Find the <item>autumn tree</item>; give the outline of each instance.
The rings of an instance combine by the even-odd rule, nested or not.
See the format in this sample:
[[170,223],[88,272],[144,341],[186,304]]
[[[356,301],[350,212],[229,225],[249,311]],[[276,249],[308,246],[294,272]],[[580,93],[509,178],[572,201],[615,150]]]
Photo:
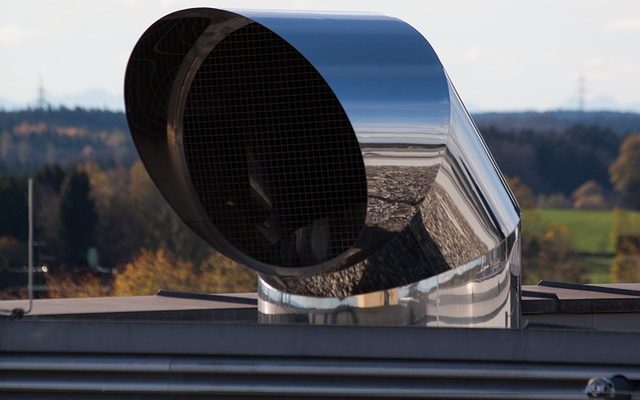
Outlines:
[[[86,163],[76,167],[76,173],[87,174],[90,188],[87,201],[93,202],[96,216],[93,232],[93,245],[98,249],[100,266],[108,270],[134,259],[141,249],[155,250],[163,248],[185,260],[193,261],[197,266],[209,255],[211,248],[183,223],[159,192],[150,178],[141,162],[137,161],[130,168],[120,167],[105,169],[96,163]],[[51,246],[63,241],[57,238],[62,230],[61,224],[64,218],[55,210],[61,210],[63,206],[57,206],[62,200],[62,193],[60,197],[45,184],[35,186],[42,193],[37,196],[36,201],[41,206],[36,209],[38,223],[36,227],[38,232],[47,233],[49,225],[55,225],[53,239],[49,234],[44,234],[48,252],[54,250],[61,260],[70,263],[76,263],[76,259],[68,260],[64,257],[67,251],[62,244],[58,246]],[[86,255],[86,247],[81,254],[83,259]],[[73,212],[77,214],[78,210],[76,206]]]
[[577,261],[576,255],[573,249],[573,238],[566,224],[544,224],[536,211],[526,213],[523,222],[522,245],[522,259],[523,279],[525,283],[532,284],[537,283],[538,280],[543,279],[567,282],[581,282],[583,278],[581,266]]
[[68,298],[91,297],[100,297],[109,295],[109,287],[103,283],[101,279],[88,270],[67,270],[54,272],[46,274],[46,281],[48,290],[46,295],[50,298]]
[[192,263],[179,260],[174,256],[163,249],[159,249],[154,251],[143,249],[136,258],[117,271],[115,277],[113,285],[113,295],[117,296],[146,295],[151,295],[156,293],[159,289],[174,290],[188,290],[192,287],[189,282],[191,278],[193,267]]
[[94,201],[98,218],[94,233],[95,242],[99,254],[100,266],[109,269],[119,264],[132,259],[143,245],[143,236],[139,228],[139,222],[134,216],[130,200],[131,191],[128,168],[121,167],[105,170],[95,163],[87,163],[80,168],[88,175],[91,186],[90,198]]
[[612,234],[615,245],[615,256],[613,261],[610,266],[610,277],[613,282],[636,282],[640,281],[640,214],[618,209],[614,209],[613,214],[613,223]]
[[84,264],[86,257],[87,251],[93,244],[93,236],[97,218],[94,201],[90,197],[90,188],[89,179],[85,171],[73,170],[66,176],[62,185],[60,203],[59,237],[62,244],[62,251],[61,258],[69,264]]
[[255,291],[256,283],[256,274],[239,266],[230,260],[219,254],[213,254],[200,264],[196,265],[192,262],[182,260],[161,247],[157,251],[142,250],[136,258],[119,270],[115,277],[113,288],[113,294],[117,296],[144,295],[155,294],[159,289],[169,290],[208,293]]
[[241,266],[230,259],[217,252],[214,252],[200,264],[199,271],[203,280],[201,290],[208,293],[225,293],[256,292],[257,277],[255,272],[245,267]]
[[611,182],[615,189],[620,194],[621,206],[635,209],[640,209],[640,133],[627,136],[621,145],[618,157],[609,168]]
[[515,176],[507,176],[506,179],[509,186],[517,201],[521,208],[526,209],[534,208],[536,204],[535,203],[535,199],[532,191],[519,177]]
[[610,277],[613,282],[640,282],[640,235],[624,235],[618,237],[616,243],[616,254],[610,268]]
[[538,208],[543,209],[567,209],[573,206],[572,202],[562,193],[553,193],[548,195],[542,194],[539,195],[536,202]]
[[577,188],[572,194],[572,198],[574,202],[574,208],[579,209],[605,209],[607,206],[604,197],[603,187],[593,180],[588,180]]

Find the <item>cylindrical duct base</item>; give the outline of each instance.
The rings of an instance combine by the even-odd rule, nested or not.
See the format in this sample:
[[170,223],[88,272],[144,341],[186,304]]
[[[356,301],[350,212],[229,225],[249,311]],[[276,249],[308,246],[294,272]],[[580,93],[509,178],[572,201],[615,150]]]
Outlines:
[[465,265],[438,275],[401,287],[341,298],[325,298],[292,294],[277,290],[260,277],[258,285],[258,299],[259,319],[260,323],[294,323],[318,325],[353,325],[463,327],[516,328],[520,326],[520,239],[518,230],[496,249]]

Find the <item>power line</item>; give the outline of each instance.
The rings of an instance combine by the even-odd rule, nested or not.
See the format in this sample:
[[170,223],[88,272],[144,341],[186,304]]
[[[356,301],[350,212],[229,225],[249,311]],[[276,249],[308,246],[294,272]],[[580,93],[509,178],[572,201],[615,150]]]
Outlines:
[[580,112],[584,112],[585,110],[586,96],[586,80],[584,74],[583,74],[579,76],[578,87],[578,109]]
[[37,108],[40,110],[44,110],[47,104],[46,97],[46,93],[43,82],[42,77],[39,77],[39,80],[37,92]]

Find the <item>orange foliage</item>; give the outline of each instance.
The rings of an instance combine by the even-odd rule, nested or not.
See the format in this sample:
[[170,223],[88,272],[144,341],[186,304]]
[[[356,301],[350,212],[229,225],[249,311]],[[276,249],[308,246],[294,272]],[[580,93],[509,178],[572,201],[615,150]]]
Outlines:
[[113,296],[148,295],[155,294],[159,289],[207,293],[249,291],[255,290],[256,280],[255,274],[241,268],[231,261],[218,254],[214,254],[208,258],[200,265],[196,266],[191,262],[180,260],[162,248],[154,251],[143,249],[134,260],[124,266],[116,275],[113,286]]
[[48,298],[99,297],[109,295],[109,287],[102,282],[100,278],[89,272],[70,271],[63,273],[49,273],[46,277],[48,289]]

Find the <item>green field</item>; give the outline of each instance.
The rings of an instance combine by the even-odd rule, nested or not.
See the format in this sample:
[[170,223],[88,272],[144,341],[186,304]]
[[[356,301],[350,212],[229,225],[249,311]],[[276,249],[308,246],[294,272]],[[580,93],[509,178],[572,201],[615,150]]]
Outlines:
[[613,256],[600,256],[580,255],[578,258],[578,262],[582,265],[583,271],[583,275],[588,283],[598,284],[599,283],[610,283],[611,280],[610,275],[609,266],[613,260]]
[[566,224],[574,239],[574,250],[581,253],[606,253],[610,254],[614,253],[614,241],[611,232],[613,225],[613,214],[611,210],[602,211],[582,210],[560,209],[543,209],[538,211],[541,220],[544,224],[557,223]]
[[[614,256],[614,238],[612,232],[614,217],[612,210],[599,211],[589,210],[555,209],[539,209],[531,211],[525,211],[523,218],[523,230],[524,234],[530,229],[538,229],[539,225],[562,224],[566,225],[573,239],[574,250],[579,253],[578,260],[582,265],[585,277],[592,283],[605,283],[609,281],[609,266]],[[640,213],[634,212],[634,218],[640,218]]]

